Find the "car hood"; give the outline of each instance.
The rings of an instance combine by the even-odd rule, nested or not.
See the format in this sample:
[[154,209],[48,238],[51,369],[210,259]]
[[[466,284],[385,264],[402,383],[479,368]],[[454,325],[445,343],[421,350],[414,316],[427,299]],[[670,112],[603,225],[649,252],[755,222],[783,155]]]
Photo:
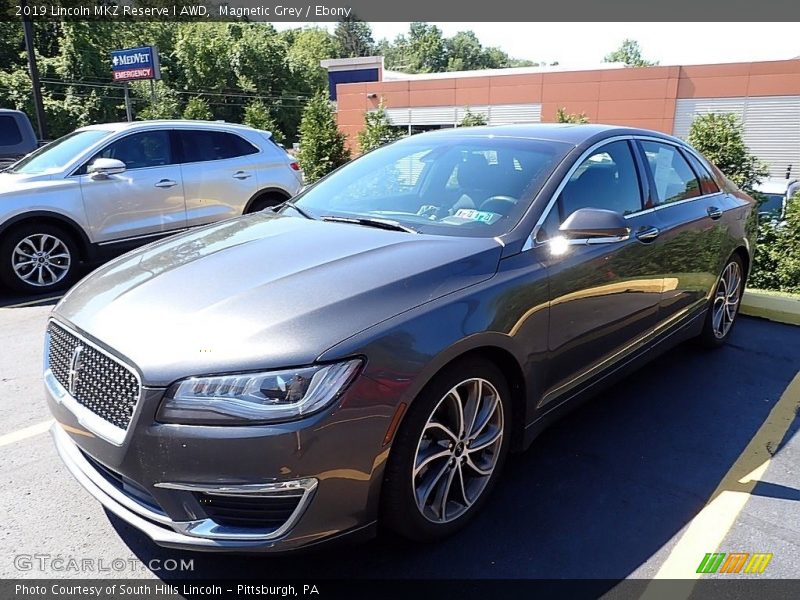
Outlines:
[[56,316],[71,323],[139,367],[145,385],[162,386],[190,375],[307,365],[332,346],[381,321],[426,302],[490,278],[497,270],[502,248],[495,239],[418,235],[346,224],[322,222],[261,212],[220,223],[152,244],[112,261],[76,285],[53,310]]
[[49,173],[33,174],[0,173],[0,198],[7,196],[14,196],[42,186],[44,181],[46,185],[53,185],[58,183],[54,178],[54,173],[48,172]]

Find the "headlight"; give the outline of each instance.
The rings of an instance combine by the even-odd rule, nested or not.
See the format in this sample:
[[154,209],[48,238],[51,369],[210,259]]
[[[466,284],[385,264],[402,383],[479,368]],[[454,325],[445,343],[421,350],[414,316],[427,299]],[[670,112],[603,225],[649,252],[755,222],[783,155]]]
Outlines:
[[177,382],[170,387],[157,415],[157,420],[166,423],[222,425],[262,424],[294,420],[313,414],[331,404],[346,388],[353,379],[361,364],[361,360],[351,360],[346,362],[302,368],[260,373],[247,373],[205,377],[194,377]]

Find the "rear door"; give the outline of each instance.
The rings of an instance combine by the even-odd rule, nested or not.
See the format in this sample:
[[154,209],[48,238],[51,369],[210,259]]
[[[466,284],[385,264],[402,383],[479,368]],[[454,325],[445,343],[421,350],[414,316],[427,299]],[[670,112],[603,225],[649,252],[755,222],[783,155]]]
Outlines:
[[[630,140],[618,140],[600,146],[589,152],[572,173],[536,235],[540,261],[547,266],[550,288],[550,321],[548,345],[551,357],[543,403],[568,395],[598,374],[631,354],[646,342],[657,324],[663,279],[661,269],[651,258],[657,250],[657,237],[652,237],[655,214],[645,208],[646,187],[639,174],[641,167],[637,162]],[[558,226],[580,207],[612,210],[625,216],[632,233],[627,239],[602,240],[572,240],[570,244],[558,236]]]
[[[169,130],[163,129],[132,133],[111,142],[82,166],[78,173],[85,209],[90,226],[93,241],[101,243],[127,238],[167,232],[185,227],[186,219],[181,173],[171,143]],[[97,178],[87,173],[87,167],[98,158],[110,158],[122,161],[127,167],[125,172],[105,178]]]
[[187,220],[189,226],[201,225],[241,215],[249,201],[258,190],[255,155],[259,154],[259,149],[239,135],[225,131],[205,129],[176,129],[175,134],[182,153],[180,167],[184,184]]
[[660,242],[658,255],[654,257],[663,268],[664,286],[661,302],[661,314],[659,330],[666,329],[706,307],[709,291],[714,287],[722,265],[727,222],[731,215],[725,212],[733,205],[721,191],[705,167],[693,156],[676,145],[652,140],[641,140],[637,143],[642,152],[654,194]]

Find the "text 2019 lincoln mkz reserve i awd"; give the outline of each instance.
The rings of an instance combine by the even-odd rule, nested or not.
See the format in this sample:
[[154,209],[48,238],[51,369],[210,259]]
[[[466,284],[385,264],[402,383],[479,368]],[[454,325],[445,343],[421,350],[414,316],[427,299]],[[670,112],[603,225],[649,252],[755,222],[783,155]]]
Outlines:
[[72,473],[105,507],[164,546],[209,550],[284,551],[351,534],[371,534],[380,525],[416,540],[437,539],[462,527],[486,500],[509,450],[523,449],[560,410],[674,344],[692,337],[711,347],[722,344],[730,334],[753,253],[754,202],[683,141],[650,131],[605,126],[534,125],[457,129],[413,136],[365,155],[323,179],[280,208],[229,220],[149,245],[110,262],[72,289],[55,308],[47,330],[45,379],[57,449]]

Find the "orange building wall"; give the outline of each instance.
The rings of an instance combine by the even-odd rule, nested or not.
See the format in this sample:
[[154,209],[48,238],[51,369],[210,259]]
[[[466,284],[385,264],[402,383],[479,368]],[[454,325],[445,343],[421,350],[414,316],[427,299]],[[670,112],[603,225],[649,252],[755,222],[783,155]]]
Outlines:
[[[474,77],[345,84],[337,86],[339,128],[347,135],[351,149],[357,150],[356,136],[363,126],[365,113],[383,99],[387,107],[396,108],[414,106],[467,106],[527,103],[542,103],[542,122],[553,122],[558,108],[563,107],[570,113],[585,113],[591,122],[640,127],[672,133],[677,98],[800,95],[800,59],[769,62],[611,69]],[[374,99],[367,98],[367,94],[377,94]]]

